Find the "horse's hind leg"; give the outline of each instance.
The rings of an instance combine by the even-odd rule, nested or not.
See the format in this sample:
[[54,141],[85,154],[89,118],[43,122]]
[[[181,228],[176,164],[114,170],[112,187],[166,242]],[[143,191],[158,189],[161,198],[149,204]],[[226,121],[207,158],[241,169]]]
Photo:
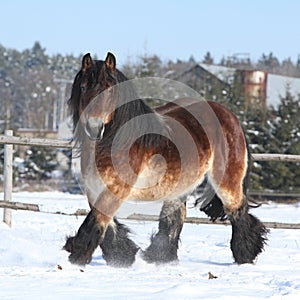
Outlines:
[[116,267],[129,267],[134,263],[136,254],[139,249],[135,243],[130,239],[129,239],[128,235],[130,231],[126,226],[122,224],[114,217],[113,223],[112,221],[107,228],[104,239],[100,245],[102,250],[103,258],[106,260],[107,264]]
[[143,259],[150,263],[165,263],[178,260],[177,254],[179,239],[180,235],[186,215],[186,203],[178,201],[168,201],[168,200],[164,202],[160,215],[159,222],[159,230],[156,234],[151,237],[151,243],[149,247],[143,252]]
[[247,263],[253,263],[257,256],[263,251],[265,242],[266,243],[268,230],[265,226],[259,219],[248,212],[248,204],[246,199],[243,200],[244,204],[237,210],[233,212],[228,212],[228,216],[232,227],[231,249],[236,263],[240,264]]
[[224,206],[224,210],[228,217],[232,226],[231,250],[236,263],[240,264],[247,263],[253,263],[257,256],[263,251],[265,243],[267,239],[266,237],[268,230],[262,222],[256,217],[249,213],[248,201],[242,190],[242,183],[240,186],[232,185],[231,191],[230,189],[220,186],[217,193]]

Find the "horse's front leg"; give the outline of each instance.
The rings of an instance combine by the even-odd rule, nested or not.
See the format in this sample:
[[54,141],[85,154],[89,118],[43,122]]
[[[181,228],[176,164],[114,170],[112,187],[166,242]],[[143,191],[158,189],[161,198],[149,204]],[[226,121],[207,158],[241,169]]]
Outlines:
[[166,200],[163,205],[162,209],[160,213],[159,224],[159,230],[156,234],[151,237],[151,243],[149,247],[143,252],[143,259],[150,263],[166,263],[178,260],[177,254],[178,246],[180,235],[186,215],[186,203],[178,200]]
[[115,267],[129,267],[134,263],[136,254],[139,249],[139,247],[129,238],[130,230],[128,227],[121,223],[115,218],[114,218],[107,228],[104,239],[100,244],[101,250],[102,248],[102,253],[103,257],[108,265]]
[[[93,207],[89,213],[80,227],[78,231],[74,237],[68,237],[65,245],[63,249],[71,253],[69,256],[69,261],[74,264],[83,265],[90,263],[93,254],[98,245],[101,243],[104,238],[106,229],[111,219],[108,217],[102,214]],[[103,221],[99,222],[100,218]]]
[[99,244],[101,246],[103,257],[109,265],[116,267],[127,267],[133,264],[135,260],[135,256],[139,248],[136,245],[129,237],[130,231],[125,225],[120,223],[114,216],[121,202],[108,191],[103,193],[96,203],[90,203],[91,210],[82,224],[74,237],[68,237],[64,249],[71,253],[69,257],[70,262],[75,264],[84,265],[91,261],[93,253]]
[[71,253],[69,257],[70,262],[75,264],[84,265],[88,263],[92,260],[92,256],[97,246],[101,244],[104,239],[106,231],[111,222],[114,228],[113,222],[114,224],[113,218],[120,205],[120,201],[108,191],[103,191],[98,197],[97,201],[93,202],[89,201],[91,210],[80,227],[77,233],[74,237],[68,237],[65,245],[63,249]]

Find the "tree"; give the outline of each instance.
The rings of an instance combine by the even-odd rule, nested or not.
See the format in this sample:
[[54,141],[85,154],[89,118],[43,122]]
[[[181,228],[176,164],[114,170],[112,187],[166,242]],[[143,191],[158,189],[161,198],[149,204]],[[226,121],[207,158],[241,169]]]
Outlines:
[[268,55],[264,54],[262,54],[262,56],[259,60],[257,65],[258,67],[259,68],[271,73],[279,73],[280,71],[280,64],[278,59],[274,56],[272,52],[271,51]]
[[300,54],[298,54],[298,57],[295,68],[296,68],[296,76],[299,77],[300,77]]
[[[234,80],[231,86],[231,91],[230,91],[227,104],[224,103],[239,119],[243,127],[249,147],[250,153],[266,153],[271,152],[270,150],[272,142],[272,123],[271,121],[274,117],[273,112],[259,105],[252,104],[247,101],[243,85],[240,80]],[[250,190],[260,191],[269,188],[268,184],[269,174],[264,162],[253,162],[251,167],[250,182]]]
[[207,52],[206,53],[202,62],[202,63],[207,64],[213,64],[214,62],[213,58],[212,57],[210,52],[209,51]]
[[146,53],[144,56],[140,57],[141,63],[139,64],[139,68],[137,68],[137,76],[140,77],[147,77],[158,76],[160,67],[161,66],[161,62],[160,58],[156,55],[148,56]]
[[29,62],[27,62],[31,64],[31,66],[36,65],[42,64],[43,65],[47,64],[48,61],[47,56],[45,52],[47,50],[44,48],[42,48],[41,44],[37,41],[36,41],[33,46],[31,50],[31,61]]
[[[250,105],[243,113],[243,121],[242,123],[249,146],[251,154],[256,153],[266,153],[270,152],[270,145],[272,138],[272,130],[271,123],[265,120],[271,120],[273,117],[271,112],[265,108],[264,110],[261,106]],[[265,167],[263,162],[253,162],[251,167],[250,184],[250,189],[255,191],[260,190],[266,190],[268,187],[269,178],[269,174]]]
[[[158,77],[160,73],[162,63],[159,57],[155,55],[149,57],[146,53],[144,56],[140,57],[140,62],[135,69],[136,70],[135,77],[140,78],[150,77],[150,78],[135,82],[135,86],[138,92],[138,95],[144,99],[148,105],[152,106],[156,106],[162,104],[159,98],[163,98],[163,93],[164,91],[157,81],[151,79],[151,77]],[[160,95],[156,98],[154,98],[153,95]]]
[[281,68],[281,74],[287,76],[296,76],[296,69],[290,57],[289,58],[282,61]]
[[51,172],[57,167],[56,156],[56,150],[54,149],[43,147],[38,147],[32,146],[26,151],[26,155],[24,163],[25,171],[24,175],[26,179],[37,180],[46,179],[51,178]]
[[[273,118],[268,119],[270,129],[270,133],[266,150],[270,153],[296,154],[300,154],[300,135],[299,131],[300,115],[299,116],[300,108],[300,98],[298,95],[298,99],[291,95],[288,87],[287,86],[286,95],[281,97],[281,102],[277,110],[272,109]],[[264,188],[279,192],[300,192],[300,163],[270,162],[261,162],[260,164],[263,172],[261,176]]]

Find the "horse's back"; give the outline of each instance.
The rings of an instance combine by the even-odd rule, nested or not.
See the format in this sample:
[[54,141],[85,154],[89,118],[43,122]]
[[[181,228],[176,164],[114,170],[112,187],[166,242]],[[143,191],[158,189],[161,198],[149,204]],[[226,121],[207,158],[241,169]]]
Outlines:
[[238,154],[246,150],[246,143],[243,130],[237,117],[227,108],[223,105],[212,101],[206,101],[190,98],[181,98],[161,106],[155,108],[156,112],[166,117],[168,123],[168,120],[175,120],[187,129],[191,135],[197,134],[195,135],[201,139],[201,144],[203,145],[204,140],[208,139],[211,148],[219,148],[225,146],[229,147],[232,155]]

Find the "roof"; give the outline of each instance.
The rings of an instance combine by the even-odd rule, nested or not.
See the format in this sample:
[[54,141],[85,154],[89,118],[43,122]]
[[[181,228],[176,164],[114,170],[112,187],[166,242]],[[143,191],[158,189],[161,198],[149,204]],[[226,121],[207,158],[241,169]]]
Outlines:
[[287,88],[288,86],[290,90],[290,94],[297,98],[300,93],[300,78],[289,77],[285,76],[270,74],[268,74],[267,85],[267,105],[271,107],[271,105],[275,107],[279,105],[280,101],[280,96],[285,96]]

